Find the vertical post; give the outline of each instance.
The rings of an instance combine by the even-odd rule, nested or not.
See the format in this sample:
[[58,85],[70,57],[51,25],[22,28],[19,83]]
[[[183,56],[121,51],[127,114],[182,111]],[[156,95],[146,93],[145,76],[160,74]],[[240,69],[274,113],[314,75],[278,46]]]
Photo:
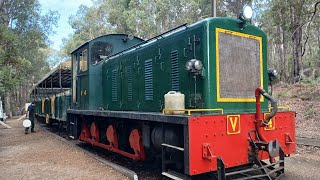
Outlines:
[[216,17],[216,0],[212,0],[212,17]]
[[47,83],[47,81],[45,81],[45,93],[46,99],[48,96]]
[[38,100],[38,95],[37,97],[38,91],[37,86],[35,86],[34,93],[35,100],[39,101]]
[[223,161],[219,156],[217,159],[217,172],[218,180],[226,180],[225,170],[225,166]]
[[51,94],[55,94],[53,92],[53,76],[51,76]]
[[33,101],[37,100],[36,99],[36,87],[34,87],[33,92]]
[[42,82],[41,95],[41,97],[42,99],[45,93],[44,92],[44,83]]
[[59,67],[60,67],[59,70],[60,68],[59,73],[59,82],[60,90],[60,94],[62,91],[62,82],[61,78],[62,78],[61,72],[62,66],[61,68],[61,63]]

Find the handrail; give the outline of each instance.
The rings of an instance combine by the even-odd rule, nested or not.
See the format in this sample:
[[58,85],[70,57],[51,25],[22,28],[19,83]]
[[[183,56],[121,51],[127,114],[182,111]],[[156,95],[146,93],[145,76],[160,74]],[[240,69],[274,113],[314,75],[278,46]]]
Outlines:
[[[288,111],[291,111],[291,107],[287,105],[283,106],[278,106],[278,109],[288,109]],[[268,107],[269,113],[272,109],[272,107]]]
[[211,109],[163,109],[162,114],[165,114],[166,111],[183,111],[188,113],[188,116],[192,115],[191,114],[191,112],[200,112],[215,111],[221,111],[221,114],[224,114],[224,110],[221,108],[215,108]]

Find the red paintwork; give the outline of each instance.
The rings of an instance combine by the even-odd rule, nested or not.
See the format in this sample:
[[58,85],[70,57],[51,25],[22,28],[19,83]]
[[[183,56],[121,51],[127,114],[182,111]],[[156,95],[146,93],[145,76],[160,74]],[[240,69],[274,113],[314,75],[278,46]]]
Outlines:
[[130,145],[131,147],[134,151],[136,155],[139,155],[140,160],[145,160],[146,158],[143,144],[142,143],[142,137],[141,132],[137,129],[135,129],[131,131],[129,138]]
[[92,139],[96,141],[97,142],[99,142],[99,131],[98,126],[96,126],[95,122],[92,122],[91,126],[90,127],[90,131]]
[[[261,122],[265,119],[262,119],[261,108],[260,100],[261,94],[260,92],[264,89],[262,87],[258,87],[258,89],[257,87],[255,91],[256,103],[256,119],[255,124],[258,135],[261,141],[263,141],[267,142],[267,140],[265,136],[264,137],[264,133],[262,133],[262,129],[266,126]],[[264,118],[266,117],[264,116],[263,116]]]
[[[241,131],[237,134],[227,134],[227,115],[192,117],[189,118],[189,166],[190,168],[189,175],[194,175],[217,170],[217,157],[221,157],[225,164],[225,167],[228,168],[248,164],[248,154],[251,150],[248,133],[251,130],[255,130],[255,120],[256,114],[240,114],[240,125]],[[261,132],[267,141],[274,140],[278,140],[286,155],[289,154],[295,153],[296,149],[295,122],[295,112],[278,112],[274,118],[275,126],[274,130],[265,130],[261,127]],[[269,155],[265,152],[260,154],[260,159],[268,159]],[[256,139],[255,134],[251,132],[252,138]],[[259,116],[264,117],[264,114],[259,114]],[[211,147],[209,152],[207,147]]]
[[260,93],[263,89],[262,87],[258,87],[258,89],[257,87],[255,91],[256,103],[256,119],[258,120],[262,120],[261,111],[260,97]]
[[80,136],[80,140],[82,141],[86,138],[90,138],[91,134],[90,136],[90,131],[86,123],[82,123],[82,128],[81,126],[82,130]]
[[117,149],[119,148],[118,145],[118,141],[117,134],[115,128],[111,125],[109,125],[106,132],[107,139],[112,146]]
[[[133,130],[130,135],[129,139],[131,147],[134,150],[135,154],[132,154],[119,149],[115,145],[119,146],[118,145],[118,144],[116,136],[113,136],[113,141],[114,142],[109,144],[111,145],[104,144],[99,142],[99,132],[97,127],[94,122],[90,125],[90,130],[85,122],[83,122],[82,125],[82,130],[80,136],[80,140],[83,141],[87,142],[93,145],[93,146],[97,146],[105,149],[122,155],[130,158],[134,160],[145,160],[146,158],[142,142],[141,132],[136,129]],[[112,127],[114,133],[116,132],[114,128]],[[108,136],[108,129],[106,133],[107,134],[107,138]],[[110,131],[109,133],[113,133],[109,130]],[[112,138],[112,137],[109,136],[109,138]],[[109,129],[110,125],[108,128]]]

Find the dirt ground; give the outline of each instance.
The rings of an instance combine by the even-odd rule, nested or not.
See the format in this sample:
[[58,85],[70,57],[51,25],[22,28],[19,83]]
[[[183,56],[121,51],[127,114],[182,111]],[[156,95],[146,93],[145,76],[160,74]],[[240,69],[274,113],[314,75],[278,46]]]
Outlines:
[[297,146],[297,150],[296,154],[292,155],[292,156],[285,159],[285,180],[319,180],[320,178],[320,148],[314,147],[301,146]]
[[289,105],[292,109],[292,110],[297,112],[296,121],[296,135],[300,137],[314,138],[320,140],[320,133],[319,129],[320,125],[319,117],[320,117],[320,85],[316,85],[294,84],[296,85],[280,84],[280,83],[275,85],[273,94],[278,101],[279,105],[281,106],[285,105]]
[[[101,179],[120,180],[128,178],[109,167],[93,159],[82,152],[60,141],[43,130],[39,129],[36,125],[36,133],[25,135],[21,120],[11,119],[6,122],[13,129],[5,129],[0,124],[0,179],[67,179]],[[316,86],[277,84],[274,89],[273,95],[278,99],[279,105],[289,105],[293,111],[297,111],[296,124],[296,128],[297,136],[318,139],[320,140],[320,122],[318,118],[320,115],[320,86]],[[320,148],[303,146],[298,145],[297,148],[297,153],[286,159],[285,166],[285,180],[294,180],[298,179],[309,180],[316,180],[320,179]]]
[[[318,85],[294,84],[296,85],[282,84],[280,83],[275,85],[273,95],[278,101],[279,106],[289,105],[293,111],[297,111],[296,122],[296,136],[301,137],[312,138],[320,141],[320,130],[319,132],[320,123],[319,119],[320,113],[320,86]],[[301,179],[312,180],[316,180],[320,179],[320,148],[314,147],[303,146],[297,145],[297,153],[288,158],[286,158],[285,169],[286,176],[285,179],[292,180]]]
[[64,179],[68,180],[79,179],[91,179],[122,180],[129,179],[111,168],[88,156],[84,153],[60,141],[53,136],[48,134],[45,130],[40,130],[36,123],[35,129],[37,132],[25,135],[22,125],[22,121],[18,121],[17,119],[10,119],[5,122],[13,128],[7,129],[0,125],[0,179],[3,180],[26,179]]

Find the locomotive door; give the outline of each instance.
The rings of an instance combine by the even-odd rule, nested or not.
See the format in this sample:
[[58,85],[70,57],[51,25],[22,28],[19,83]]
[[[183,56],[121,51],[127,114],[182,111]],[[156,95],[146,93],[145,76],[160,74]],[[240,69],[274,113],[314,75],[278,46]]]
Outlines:
[[78,90],[78,79],[77,81],[78,77],[78,69],[79,63],[78,56],[74,54],[72,56],[72,107],[78,106],[77,105],[79,95]]
[[88,92],[88,57],[87,48],[80,53],[80,60],[79,65],[80,63],[78,78],[78,82],[77,84],[79,88],[77,90],[77,97],[78,107],[81,109],[87,109],[88,107]]

